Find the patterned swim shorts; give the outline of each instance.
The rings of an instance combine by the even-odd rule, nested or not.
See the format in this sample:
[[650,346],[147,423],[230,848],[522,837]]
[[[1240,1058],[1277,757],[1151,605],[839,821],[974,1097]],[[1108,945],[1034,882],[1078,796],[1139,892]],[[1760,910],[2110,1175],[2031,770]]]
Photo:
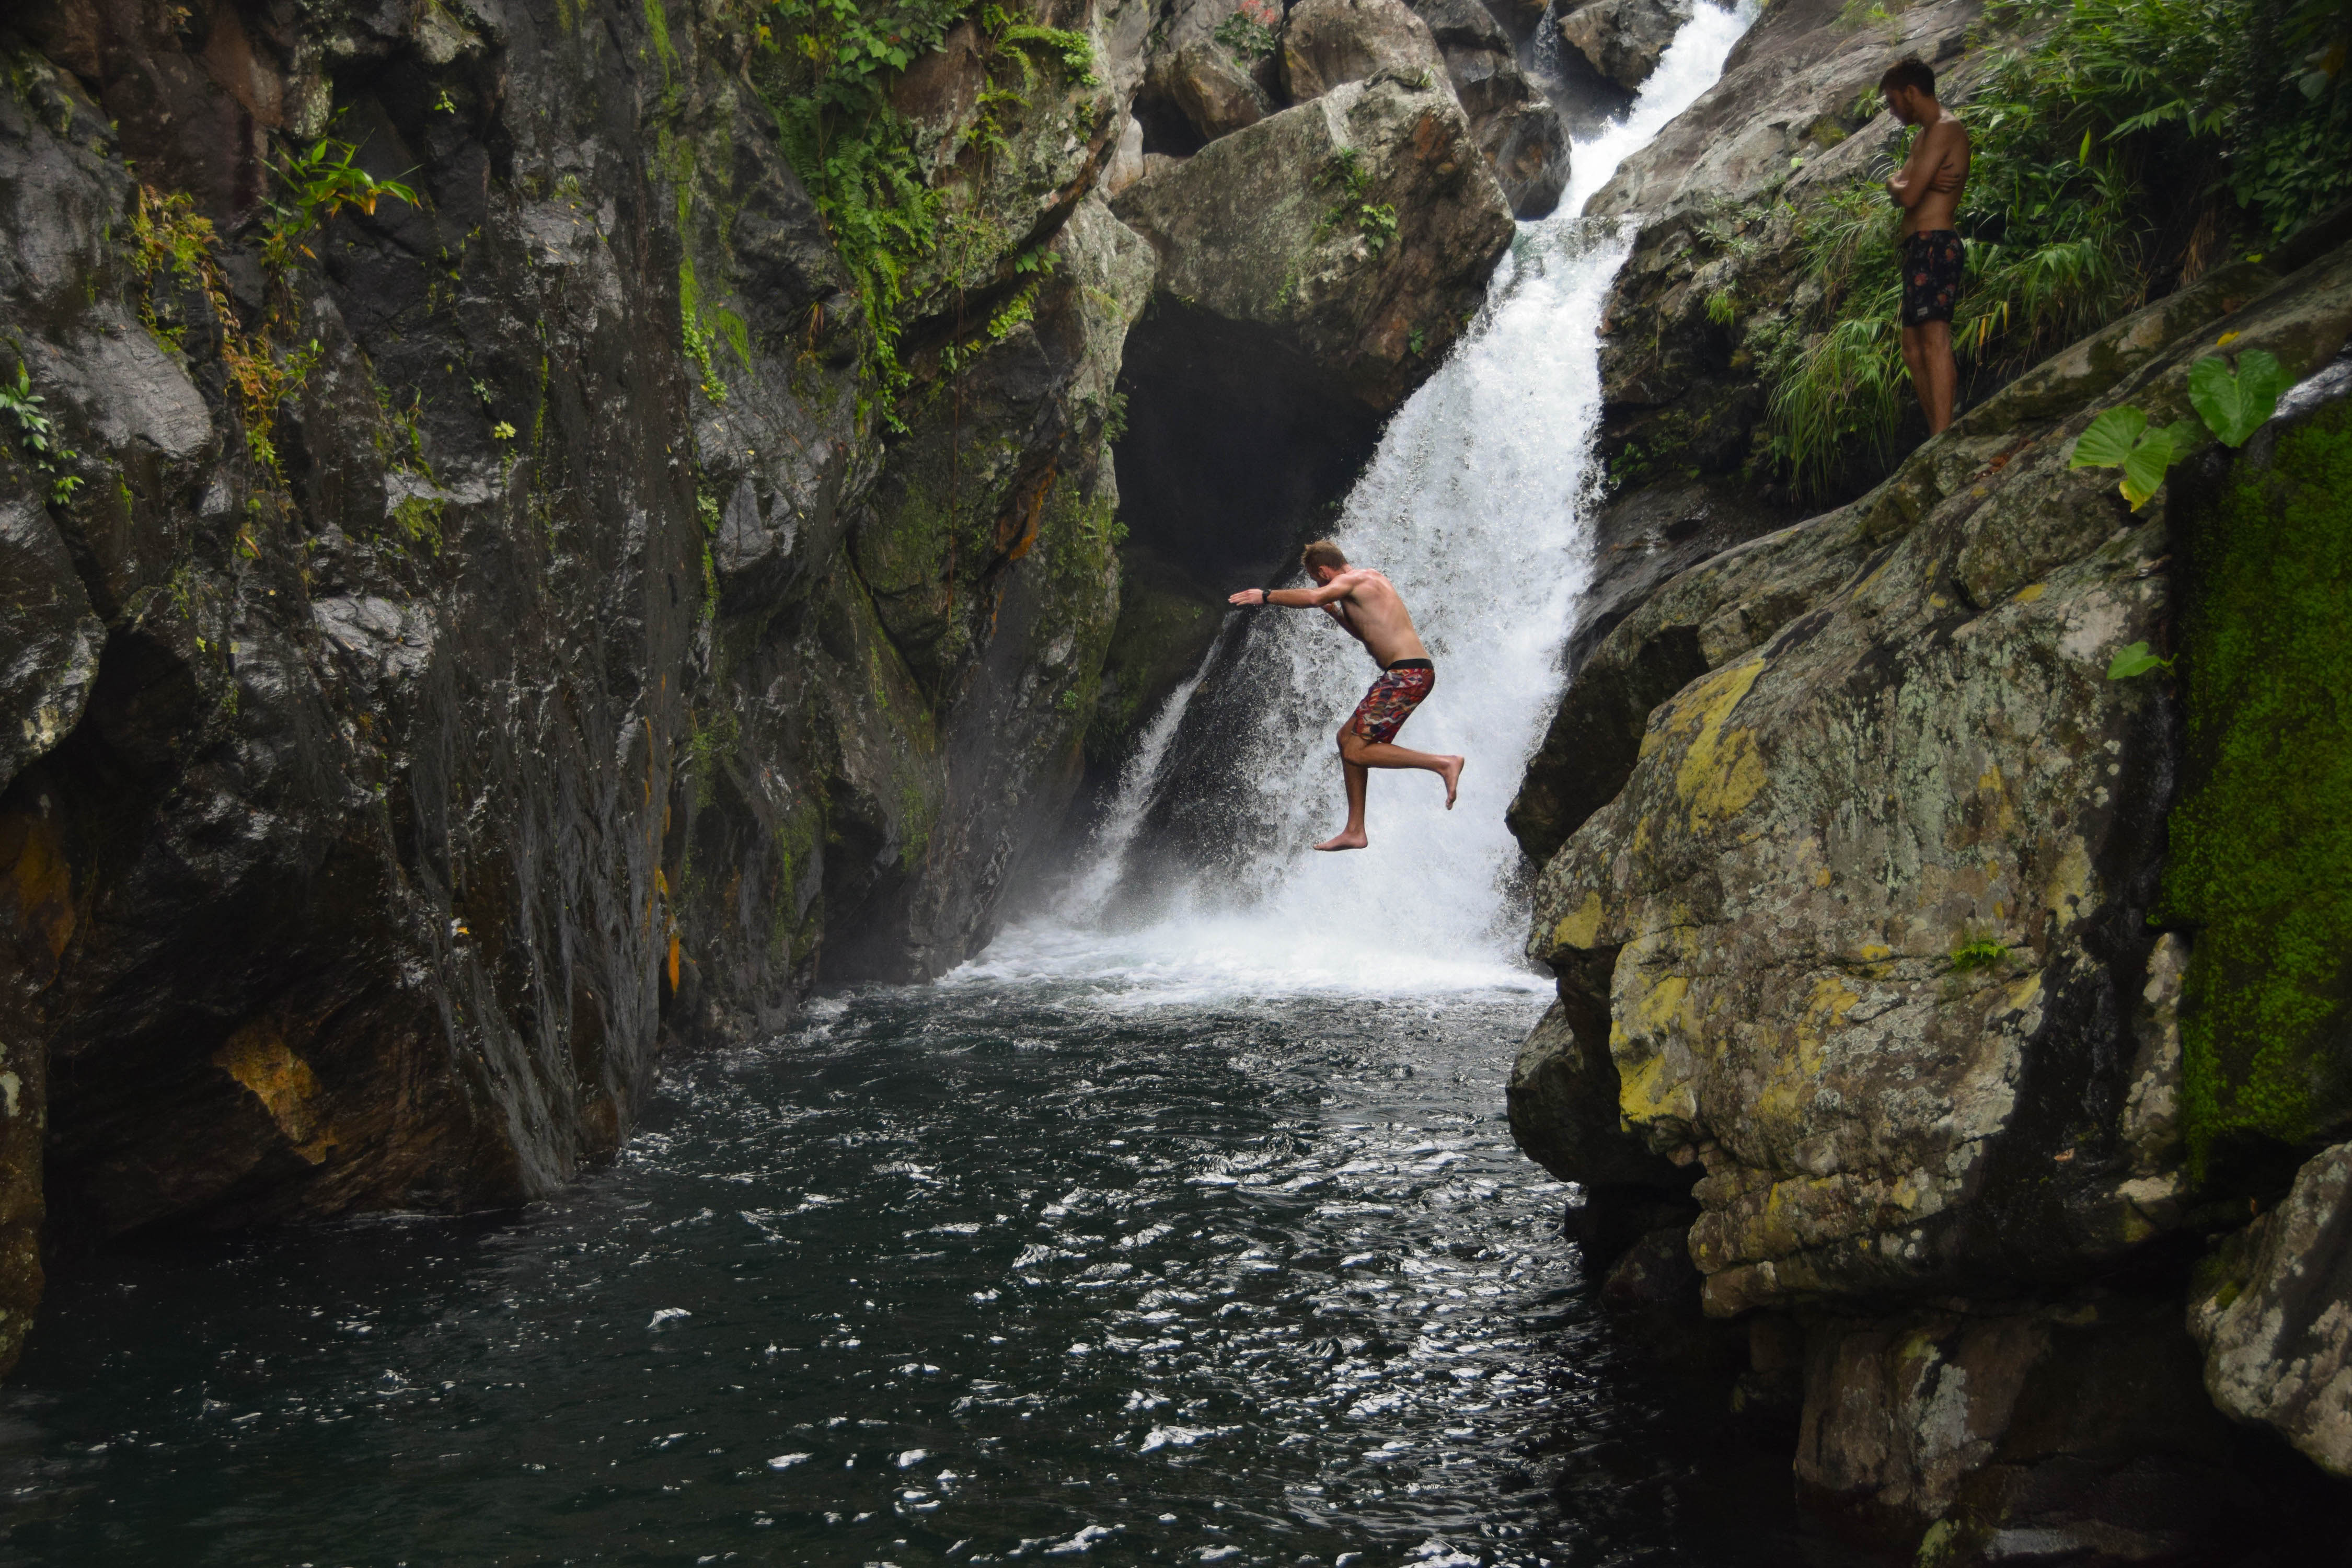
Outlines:
[[1375,743],[1391,742],[1404,722],[1434,687],[1433,665],[1427,659],[1402,659],[1386,668],[1372,684],[1350,720],[1350,727],[1365,739]]
[[1951,321],[1960,295],[1966,255],[1960,235],[1952,230],[1923,231],[1905,237],[1902,248],[1902,325],[1916,326],[1933,321]]

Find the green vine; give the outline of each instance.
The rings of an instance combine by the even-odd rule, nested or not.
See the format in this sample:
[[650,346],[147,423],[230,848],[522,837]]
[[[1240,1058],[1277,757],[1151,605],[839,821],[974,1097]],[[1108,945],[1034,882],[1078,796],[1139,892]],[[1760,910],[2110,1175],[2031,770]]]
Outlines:
[[1260,59],[1273,56],[1279,47],[1278,24],[1282,12],[1267,0],[1253,0],[1219,23],[1211,35],[1213,41],[1226,48],[1237,64],[1247,69]]
[[79,454],[56,442],[52,419],[44,412],[44,398],[33,391],[27,365],[20,358],[14,385],[0,379],[0,411],[9,415],[16,424],[18,442],[27,460],[48,482],[50,502],[64,505],[84,482],[67,468]]
[[1337,192],[1335,204],[1318,224],[1311,239],[1317,243],[1351,221],[1363,237],[1371,256],[1379,257],[1395,238],[1399,219],[1393,205],[1366,202],[1372,185],[1371,174],[1363,167],[1359,149],[1345,147],[1336,150],[1315,178],[1317,187]]
[[[941,260],[958,263],[1001,247],[1003,239],[974,207],[974,198],[930,185],[916,128],[891,102],[890,90],[911,64],[940,48],[950,29],[972,13],[972,0],[779,0],[761,86],[781,132],[786,155],[812,195],[857,295],[866,321],[864,405],[903,430],[898,406],[913,378],[898,350],[923,278]],[[1042,55],[1078,87],[1095,84],[1091,45],[1084,34],[1032,25],[991,3],[975,18],[989,51],[990,79],[977,97],[975,120],[963,132],[960,147],[985,160],[1008,145],[998,113],[1024,108]],[[994,79],[999,62],[1008,62],[1020,75],[1017,89]]]
[[416,193],[398,181],[378,181],[352,163],[353,144],[322,138],[307,152],[283,154],[278,171],[285,196],[270,201],[262,224],[259,251],[270,284],[258,324],[248,329],[230,296],[219,255],[222,242],[211,220],[196,214],[191,195],[140,186],[130,228],[133,258],[142,281],[139,307],[142,323],[169,352],[184,355],[187,321],[168,320],[169,307],[157,301],[156,285],[169,276],[192,288],[209,308],[222,361],[237,395],[248,452],[274,481],[285,481],[275,443],[275,420],[281,405],[300,390],[322,353],[316,339],[299,344],[282,340],[300,313],[287,280],[303,261],[315,258],[307,240],[321,223],[348,205],[372,215],[381,199],[415,205]]

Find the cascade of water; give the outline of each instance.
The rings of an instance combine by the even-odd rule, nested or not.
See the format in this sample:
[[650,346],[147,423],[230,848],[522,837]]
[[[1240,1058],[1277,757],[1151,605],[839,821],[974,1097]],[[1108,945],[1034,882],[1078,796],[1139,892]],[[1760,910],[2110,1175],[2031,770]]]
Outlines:
[[[1457,807],[1449,814],[1433,774],[1381,771],[1370,780],[1369,850],[1326,857],[1307,850],[1345,816],[1333,735],[1376,670],[1356,645],[1316,615],[1282,612],[1253,634],[1225,679],[1265,694],[1241,750],[1238,778],[1280,847],[1244,879],[1139,889],[1124,870],[1199,675],[1179,689],[1151,726],[1089,851],[1090,862],[1047,917],[1008,929],[971,969],[976,974],[1097,976],[1139,999],[1326,989],[1381,994],[1531,981],[1516,959],[1517,920],[1504,891],[1519,858],[1503,813],[1559,693],[1559,655],[1591,571],[1591,445],[1601,408],[1597,328],[1611,284],[1631,245],[1621,226],[1575,216],[1621,163],[1711,85],[1753,12],[1699,5],[1623,119],[1572,147],[1571,181],[1557,216],[1522,226],[1478,320],[1442,368],[1396,415],[1333,532],[1351,561],[1385,571],[1411,606],[1438,669],[1438,684],[1400,743],[1468,756]],[[1147,911],[1145,919],[1110,920],[1123,905]]]

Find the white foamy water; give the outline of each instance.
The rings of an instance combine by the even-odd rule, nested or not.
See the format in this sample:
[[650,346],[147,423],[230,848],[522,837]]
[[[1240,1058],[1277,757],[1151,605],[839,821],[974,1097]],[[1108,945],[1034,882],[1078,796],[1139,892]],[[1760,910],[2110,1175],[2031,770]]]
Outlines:
[[1630,249],[1630,231],[1575,216],[1620,164],[1710,87],[1754,13],[1700,4],[1624,118],[1573,147],[1570,184],[1555,216],[1522,226],[1477,319],[1442,368],[1393,417],[1333,533],[1352,562],[1384,571],[1405,597],[1438,669],[1437,688],[1398,739],[1401,745],[1467,756],[1457,807],[1448,813],[1436,774],[1378,770],[1370,777],[1368,850],[1325,856],[1309,848],[1345,822],[1335,733],[1378,670],[1360,647],[1318,615],[1288,611],[1261,628],[1230,677],[1264,689],[1238,768],[1256,809],[1279,827],[1278,846],[1239,881],[1137,887],[1129,855],[1167,770],[1168,749],[1200,677],[1181,687],[1148,731],[1079,871],[1050,913],[1010,928],[949,983],[1087,979],[1126,1005],[1321,992],[1394,995],[1547,984],[1518,958],[1520,914],[1509,894],[1519,856],[1503,816],[1560,693],[1559,657],[1591,570],[1591,519],[1598,475],[1591,445],[1601,409],[1597,330],[1611,284]]

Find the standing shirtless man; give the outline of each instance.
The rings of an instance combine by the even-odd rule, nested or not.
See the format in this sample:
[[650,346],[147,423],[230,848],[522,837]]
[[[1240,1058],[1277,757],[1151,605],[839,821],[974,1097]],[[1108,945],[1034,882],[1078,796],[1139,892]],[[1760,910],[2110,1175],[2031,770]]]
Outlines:
[[1318,850],[1334,851],[1366,847],[1365,812],[1370,768],[1419,768],[1439,773],[1447,786],[1446,808],[1454,807],[1465,757],[1416,752],[1392,743],[1396,732],[1434,687],[1433,666],[1399,594],[1381,572],[1349,566],[1339,548],[1328,542],[1316,542],[1304,549],[1301,561],[1317,587],[1276,590],[1243,589],[1229,595],[1229,604],[1321,608],[1366,647],[1383,669],[1338,736],[1349,811],[1347,825],[1339,834],[1314,847]]
[[1895,203],[1903,210],[1901,341],[1903,353],[1932,437],[1953,422],[1958,376],[1951,343],[1951,322],[1961,288],[1966,252],[1954,225],[1971,153],[1965,128],[1935,99],[1935,71],[1915,55],[1896,62],[1883,77],[1879,87],[1890,111],[1900,123],[1920,128],[1904,168],[1885,184]]

